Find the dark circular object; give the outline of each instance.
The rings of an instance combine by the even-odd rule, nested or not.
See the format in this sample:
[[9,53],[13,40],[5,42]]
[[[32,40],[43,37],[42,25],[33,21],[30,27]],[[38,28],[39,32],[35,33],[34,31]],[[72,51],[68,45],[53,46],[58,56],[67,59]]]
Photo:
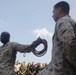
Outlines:
[[[32,52],[35,56],[40,57],[44,55],[47,51],[47,41],[44,39],[39,38],[37,41],[37,43],[36,47],[41,44],[45,45],[44,46],[44,48],[40,51],[36,50],[36,48],[33,49]],[[38,40],[39,40],[39,41],[38,42]]]

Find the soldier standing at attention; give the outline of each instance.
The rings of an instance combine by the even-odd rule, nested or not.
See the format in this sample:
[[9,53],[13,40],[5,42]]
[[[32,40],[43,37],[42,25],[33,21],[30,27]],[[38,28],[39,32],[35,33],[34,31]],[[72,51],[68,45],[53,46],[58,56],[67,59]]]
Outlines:
[[53,18],[56,23],[55,27],[55,31],[52,39],[53,43],[52,54],[52,59],[48,66],[45,68],[39,73],[36,75],[76,75],[76,38],[75,33],[76,31],[73,30],[76,28],[73,28],[73,24],[74,26],[76,22],[69,16],[70,7],[68,3],[65,1],[62,1],[58,2],[58,3],[54,5],[53,14]]

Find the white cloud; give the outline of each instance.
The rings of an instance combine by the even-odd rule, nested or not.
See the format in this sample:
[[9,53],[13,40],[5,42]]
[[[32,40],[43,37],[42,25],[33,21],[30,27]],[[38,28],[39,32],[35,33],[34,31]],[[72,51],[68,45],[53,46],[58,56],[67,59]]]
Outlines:
[[39,29],[33,30],[33,32],[37,37],[41,36],[39,37],[52,37],[53,35],[53,33],[48,31],[46,28],[41,28],[43,29]]

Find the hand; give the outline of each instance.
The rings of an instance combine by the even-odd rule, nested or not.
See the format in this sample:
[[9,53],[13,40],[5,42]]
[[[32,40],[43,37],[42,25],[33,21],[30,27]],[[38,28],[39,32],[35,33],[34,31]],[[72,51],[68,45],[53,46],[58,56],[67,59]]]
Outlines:
[[33,47],[36,47],[40,44],[38,43],[42,40],[39,36],[38,38],[35,42],[34,40],[32,44]]
[[33,43],[29,45],[28,48],[28,52],[30,52],[36,48],[40,43],[41,40],[42,42],[42,40],[39,36],[38,39],[32,42]]

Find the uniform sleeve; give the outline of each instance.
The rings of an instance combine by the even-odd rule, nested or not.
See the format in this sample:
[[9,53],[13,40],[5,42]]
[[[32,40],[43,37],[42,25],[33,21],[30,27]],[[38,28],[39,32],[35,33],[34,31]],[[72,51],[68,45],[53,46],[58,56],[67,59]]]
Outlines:
[[19,52],[24,53],[26,52],[27,53],[31,52],[32,48],[31,49],[30,45],[25,45],[17,43],[14,42],[13,44],[13,48],[14,50]]
[[74,32],[73,27],[72,27],[70,22],[67,21],[62,23],[58,26],[58,38],[60,42],[61,40],[64,52],[64,56],[70,66],[74,69],[76,69],[76,40],[74,43],[73,41],[74,35],[75,37]]

